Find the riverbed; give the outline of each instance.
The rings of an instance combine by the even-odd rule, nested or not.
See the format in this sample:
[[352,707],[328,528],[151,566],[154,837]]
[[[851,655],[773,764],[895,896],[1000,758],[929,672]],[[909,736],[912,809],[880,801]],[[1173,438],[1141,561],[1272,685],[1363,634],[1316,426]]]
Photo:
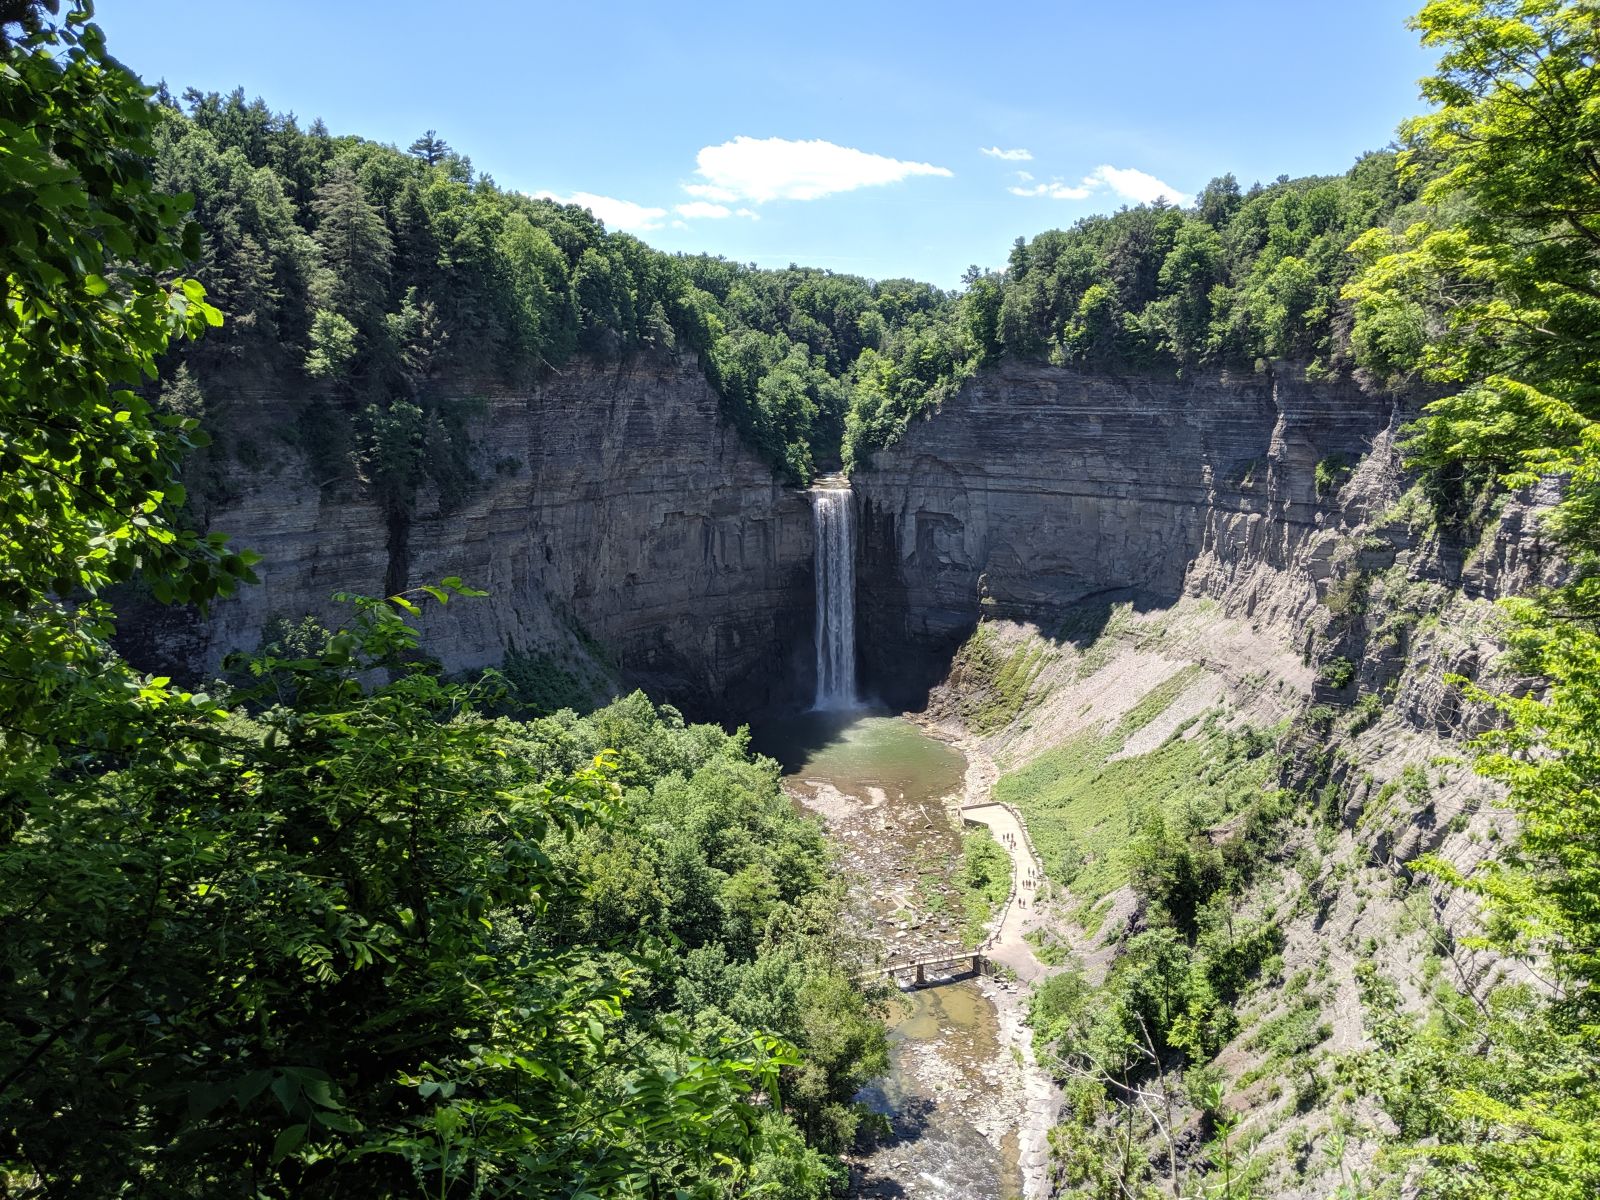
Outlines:
[[[959,948],[963,912],[951,879],[960,845],[959,813],[967,762],[962,753],[897,715],[857,712],[799,714],[756,734],[756,747],[783,763],[786,789],[801,805],[823,817],[852,881],[852,930],[876,940],[891,959]],[[887,1118],[889,1133],[852,1162],[852,1194],[861,1197],[936,1197],[1007,1198],[1023,1193],[1017,1150],[1028,1102],[1020,1029],[994,1003],[1007,998],[995,981],[970,979],[893,995],[890,1001],[890,1070],[858,1097]]]

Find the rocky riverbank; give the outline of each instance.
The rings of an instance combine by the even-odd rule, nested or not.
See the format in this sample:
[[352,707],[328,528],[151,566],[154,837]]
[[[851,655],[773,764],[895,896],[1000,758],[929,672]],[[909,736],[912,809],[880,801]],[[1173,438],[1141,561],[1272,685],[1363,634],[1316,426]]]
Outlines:
[[[1060,1090],[1048,1072],[1039,1066],[1033,1051],[1032,1030],[1026,1020],[1031,984],[1050,972],[1022,936],[1040,916],[1036,898],[1032,917],[1014,901],[1000,915],[998,928],[991,931],[998,955],[1017,977],[1013,980],[984,979],[984,991],[998,1012],[1001,1036],[1021,1085],[1016,1149],[1025,1198],[1049,1196],[1049,1131],[1055,1123],[1062,1103]],[[961,751],[966,761],[959,809],[981,809],[993,803],[993,788],[1001,770],[983,745],[959,727],[923,714],[908,714],[908,718],[931,736]],[[1011,844],[1002,843],[1012,857],[1014,873],[1032,871],[1042,880],[1043,872],[1024,829]],[[1013,888],[1025,896],[1037,894],[1030,889]]]
[[[1028,986],[1007,970],[1006,977],[971,980],[891,996],[891,1074],[864,1098],[887,1117],[887,1135],[852,1164],[855,1196],[1046,1196],[1049,1131],[1059,1106],[1054,1084],[1032,1058],[1031,1033],[1025,1022]],[[931,956],[956,947],[962,922],[960,895],[954,881],[960,863],[961,809],[988,802],[995,766],[982,749],[957,757],[950,729],[927,728],[927,738],[909,720],[867,717],[835,747],[818,751],[791,771],[785,785],[798,803],[823,818],[852,884],[852,930],[880,944],[887,959]],[[1022,912],[1013,904],[996,917],[1000,925]],[[1023,953],[1032,954],[1018,933],[1013,939]],[[1014,839],[1026,854],[1025,836]]]

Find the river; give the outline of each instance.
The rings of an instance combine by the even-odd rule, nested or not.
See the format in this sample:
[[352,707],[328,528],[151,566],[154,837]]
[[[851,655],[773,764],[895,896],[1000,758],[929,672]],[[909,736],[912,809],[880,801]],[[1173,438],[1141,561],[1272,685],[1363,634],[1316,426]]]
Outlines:
[[[964,755],[900,717],[858,712],[804,712],[755,733],[756,748],[783,763],[786,789],[807,809],[823,817],[852,878],[852,924],[881,942],[890,958],[959,947],[962,915],[951,877],[960,843],[958,811],[966,764]],[[992,998],[998,985],[969,979],[898,994],[891,999],[890,1072],[867,1087],[859,1098],[887,1118],[890,1133],[853,1162],[853,1196],[1011,1198],[1023,1191],[1016,1147],[1026,1101],[1013,1021],[1005,1023]]]

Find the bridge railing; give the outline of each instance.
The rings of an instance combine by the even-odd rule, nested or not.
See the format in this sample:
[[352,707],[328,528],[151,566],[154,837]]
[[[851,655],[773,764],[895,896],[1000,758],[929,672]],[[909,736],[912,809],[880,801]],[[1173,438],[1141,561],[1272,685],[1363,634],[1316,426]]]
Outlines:
[[962,950],[955,952],[891,961],[863,974],[860,979],[867,979],[894,975],[914,970],[916,984],[924,984],[926,971],[931,968],[953,968],[968,963],[967,970],[974,974],[988,973],[992,965],[986,955],[978,950]]

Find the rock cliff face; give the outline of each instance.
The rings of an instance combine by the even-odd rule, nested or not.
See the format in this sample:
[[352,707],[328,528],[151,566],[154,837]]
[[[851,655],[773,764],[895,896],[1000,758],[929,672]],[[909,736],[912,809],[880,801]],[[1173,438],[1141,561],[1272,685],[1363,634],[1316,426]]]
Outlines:
[[[306,456],[285,447],[242,473],[232,466],[231,498],[210,515],[209,525],[262,554],[261,584],[214,608],[208,619],[145,612],[123,624],[130,658],[165,663],[204,677],[231,651],[254,647],[273,616],[338,619],[337,590],[371,594],[455,576],[491,594],[425,616],[425,646],[452,670],[497,664],[508,648],[545,651],[598,643],[624,680],[701,713],[748,711],[811,692],[812,517],[806,495],[783,485],[720,415],[718,399],[694,361],[655,356],[614,363],[578,362],[524,392],[460,387],[478,414],[470,422],[475,484],[464,503],[447,512],[425,491],[406,527],[394,531],[379,505],[359,485],[320,485]],[[236,440],[272,445],[271,431],[294,427],[298,398],[267,391],[229,397],[221,419]]]
[[[1054,904],[1035,902],[1030,933],[1071,952],[1092,981],[1103,977],[1147,915],[1127,877],[1099,898],[1138,819],[1128,780],[1158,780],[1161,803],[1205,813],[1211,843],[1238,845],[1244,819],[1202,796],[1206,776],[1230,759],[1205,749],[1221,730],[1264,732],[1273,751],[1264,793],[1285,789],[1289,805],[1255,855],[1257,872],[1227,896],[1229,919],[1273,925],[1279,949],[1231,1006],[1234,1035],[1209,1064],[1239,1125],[1232,1137],[1262,1164],[1261,1193],[1298,1200],[1332,1196],[1352,1172],[1377,1180],[1389,1117],[1368,1097],[1348,1110],[1335,1082],[1341,1057],[1373,1048],[1359,964],[1369,964],[1419,1022],[1432,1012],[1437,978],[1480,1001],[1501,978],[1542,986],[1529,967],[1468,947],[1480,930],[1477,900],[1416,870],[1417,857],[1431,853],[1468,876],[1516,834],[1499,784],[1474,773],[1466,741],[1497,718],[1448,679],[1459,674],[1500,693],[1536,685],[1512,676],[1494,600],[1559,581],[1563,564],[1539,525],[1556,492],[1550,483],[1488,501],[1462,524],[1444,524],[1402,469],[1395,433],[1411,412],[1349,386],[1306,383],[1296,374],[1117,380],[1036,366],[1005,365],[979,378],[855,477],[862,527],[858,626],[868,684],[926,712],[994,764],[998,793],[1019,803],[1060,891]],[[1354,1127],[1337,1162],[1297,1154],[1354,1110]],[[1268,1032],[1296,1019],[1315,1029],[1315,1044],[1280,1054]],[[932,692],[889,687],[908,663],[921,662]],[[1168,773],[1185,752],[1205,765],[1190,777]],[[1282,1089],[1291,1070],[1317,1089]],[[1146,1143],[1158,1174],[1166,1153]],[[1172,1126],[1200,1119],[1185,1109]]]
[[1347,385],[1309,384],[1290,371],[1261,374],[1204,373],[1188,379],[1115,378],[1031,364],[1009,363],[982,374],[932,418],[918,422],[855,477],[862,529],[859,616],[863,662],[868,682],[914,704],[915,690],[889,686],[908,660],[926,661],[934,672],[983,615],[1047,623],[1066,606],[1090,599],[1170,600],[1187,591],[1229,592],[1252,605],[1249,574],[1262,570],[1261,592],[1333,510],[1318,494],[1317,472],[1356,462],[1392,420],[1392,402]]
[[[721,417],[718,399],[693,360],[642,356],[623,363],[580,362],[525,391],[458,385],[470,408],[475,485],[453,509],[425,490],[402,530],[359,483],[319,481],[307,455],[282,443],[304,400],[267,381],[231,391],[218,418],[233,445],[278,447],[229,459],[227,495],[208,522],[263,555],[261,582],[198,621],[193,615],[140,609],[122,628],[131,659],[205,678],[230,651],[254,647],[272,617],[341,619],[334,592],[378,593],[458,575],[491,596],[426,614],[426,646],[453,670],[497,664],[508,649],[606,656],[621,678],[703,715],[738,716],[811,696],[813,684],[813,523],[807,496],[782,484]],[[1384,528],[1381,548],[1355,546],[1357,532],[1399,497],[1394,403],[1345,384],[1306,383],[1298,371],[1123,378],[1010,362],[985,373],[854,475],[858,519],[857,640],[867,689],[894,703],[918,708],[980,616],[1030,622],[1048,634],[1073,604],[1129,599],[1139,608],[1164,607],[1180,596],[1211,598],[1297,653],[1310,653],[1329,589],[1357,568],[1372,574],[1408,551],[1404,529]],[[1428,582],[1491,598],[1526,583],[1517,539],[1501,537],[1473,564],[1434,544],[1418,569]],[[1346,653],[1369,683],[1385,672],[1384,651],[1356,628],[1320,634],[1319,654]]]

